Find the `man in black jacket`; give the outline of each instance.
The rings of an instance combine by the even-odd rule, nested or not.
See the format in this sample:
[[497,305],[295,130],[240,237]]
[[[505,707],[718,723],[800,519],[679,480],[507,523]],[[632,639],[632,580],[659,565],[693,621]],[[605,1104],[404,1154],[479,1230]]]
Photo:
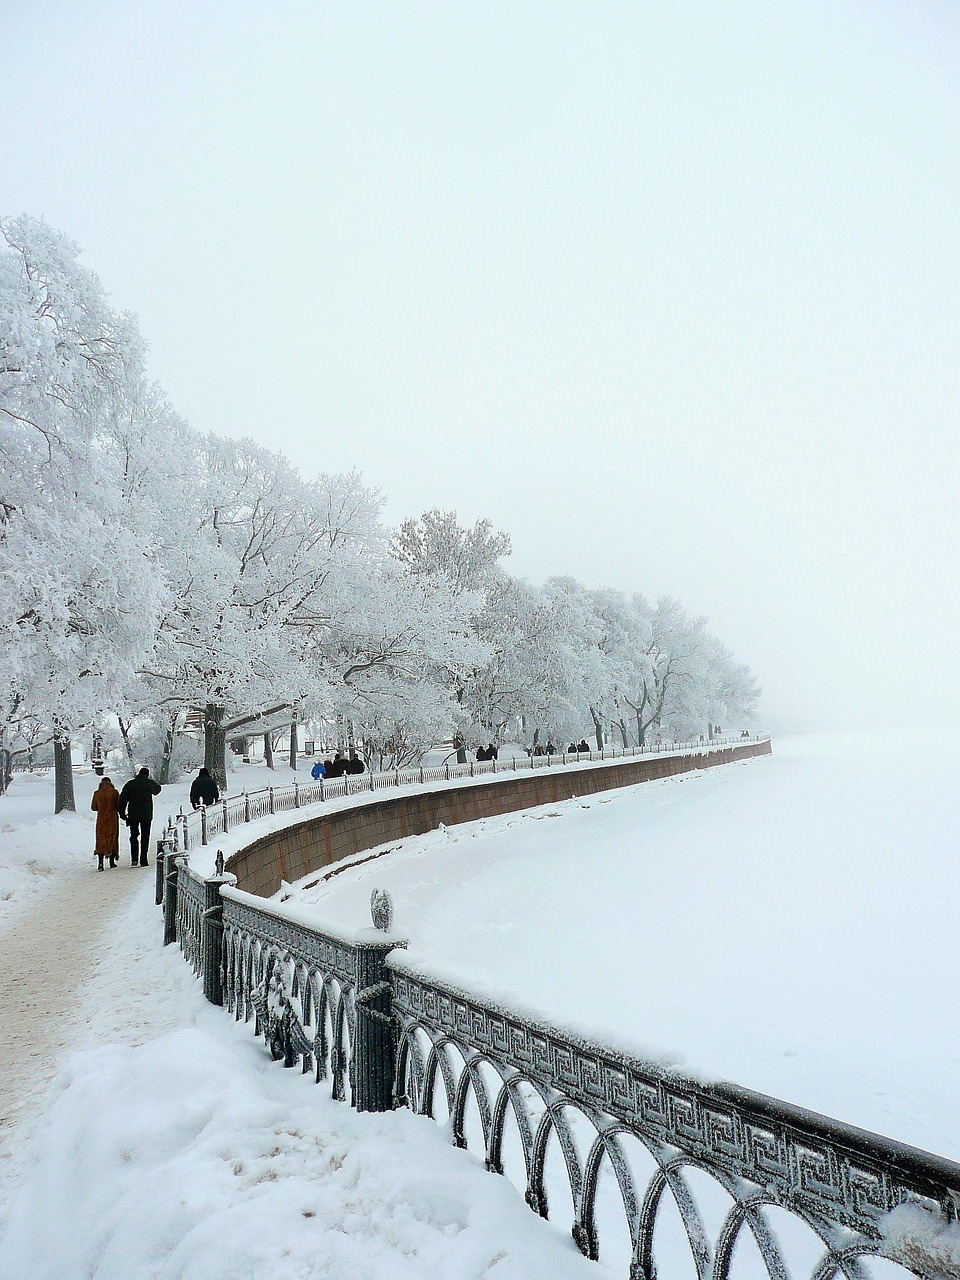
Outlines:
[[160,793],[162,787],[149,776],[149,770],[145,765],[139,771],[136,777],[127,782],[121,791],[118,806],[119,817],[129,825],[132,866],[146,867],[148,863],[149,838],[153,814],[153,796]]
[[220,797],[219,790],[216,782],[206,767],[201,767],[197,776],[193,781],[190,791],[190,803],[194,809],[198,809],[201,803],[207,806],[217,803]]

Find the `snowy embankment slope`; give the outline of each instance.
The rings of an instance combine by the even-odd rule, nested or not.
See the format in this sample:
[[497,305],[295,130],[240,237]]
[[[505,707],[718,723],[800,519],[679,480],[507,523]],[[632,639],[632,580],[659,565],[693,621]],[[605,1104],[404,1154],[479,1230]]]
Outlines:
[[0,1217],[0,1272],[6,1280],[239,1280],[340,1280],[347,1275],[370,1280],[473,1280],[598,1280],[609,1273],[582,1259],[570,1241],[533,1216],[506,1180],[490,1176],[476,1158],[451,1148],[447,1135],[431,1121],[408,1114],[364,1116],[329,1098],[328,1089],[274,1063],[248,1026],[237,1026],[225,1012],[207,1004],[177,949],[159,946],[160,918],[145,883],[105,951],[76,1018],[78,1049],[67,1059],[31,1140],[25,1139],[19,1167],[27,1169]]
[[960,877],[954,806],[960,734],[921,739],[844,735],[776,740],[774,756],[450,829],[408,841],[390,856],[338,874],[298,896],[325,918],[348,924],[365,923],[371,886],[386,888],[394,895],[396,928],[409,936],[412,955],[470,988],[491,991],[560,1025],[589,1028],[595,1035],[713,1078],[726,1078],[955,1159],[960,1159],[960,1109],[955,1086],[960,1059],[960,1037],[951,1010],[960,957],[957,917]]
[[[239,1026],[222,1010],[209,1005],[176,947],[161,947],[161,917],[153,902],[153,876],[124,867],[98,876],[86,848],[71,853],[86,867],[90,886],[105,893],[134,881],[134,897],[106,935],[91,941],[90,976],[79,999],[66,998],[72,974],[64,974],[55,999],[36,1015],[57,1021],[57,1043],[71,1045],[52,1089],[11,1134],[0,1164],[0,1275],[5,1280],[340,1280],[479,1280],[594,1280],[610,1273],[581,1258],[570,1239],[533,1216],[506,1180],[490,1176],[475,1157],[450,1147],[448,1135],[431,1121],[410,1115],[364,1116],[329,1098],[329,1087],[276,1065],[249,1026]],[[54,973],[65,949],[60,933],[50,937],[45,965]],[[61,926],[83,932],[87,921],[73,918]]]

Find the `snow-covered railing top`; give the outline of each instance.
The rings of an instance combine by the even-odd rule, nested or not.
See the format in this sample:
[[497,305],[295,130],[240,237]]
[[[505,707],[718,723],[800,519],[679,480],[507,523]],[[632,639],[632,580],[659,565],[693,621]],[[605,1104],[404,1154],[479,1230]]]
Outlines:
[[[456,1146],[474,1147],[492,1172],[504,1173],[505,1131],[511,1128],[522,1150],[526,1202],[544,1217],[550,1216],[544,1175],[549,1146],[560,1145],[573,1209],[572,1235],[586,1257],[600,1258],[598,1194],[604,1169],[613,1173],[630,1235],[629,1279],[672,1275],[672,1267],[655,1265],[654,1237],[664,1229],[663,1216],[679,1212],[688,1250],[700,1280],[728,1280],[739,1237],[752,1237],[770,1280],[787,1280],[803,1264],[815,1280],[841,1275],[850,1280],[867,1280],[866,1258],[885,1257],[930,1280],[960,1274],[960,1164],[734,1084],[693,1080],[666,1066],[643,1060],[453,985],[401,951],[386,959],[400,1041],[396,1070],[398,1103],[450,1124]],[[791,1236],[776,1230],[768,1210],[786,1210],[808,1228],[813,1266]],[[703,1174],[713,1181],[711,1230],[705,1226]],[[480,1120],[471,1136],[466,1120],[470,1110]]]
[[723,746],[732,746],[767,740],[769,735],[739,735],[681,744],[653,744],[641,747],[615,748],[584,752],[557,752],[551,755],[516,757],[509,760],[423,766],[385,771],[371,771],[330,780],[322,779],[284,787],[268,787],[227,797],[211,806],[203,806],[187,815],[183,811],[169,818],[163,834],[177,852],[193,850],[243,824],[348,796],[402,787],[435,785],[451,781],[513,774],[527,770],[566,768],[580,764],[683,754],[704,754]]
[[[476,1149],[491,1171],[513,1175],[531,1208],[546,1218],[572,1209],[572,1236],[586,1257],[607,1259],[629,1280],[690,1273],[700,1280],[729,1280],[748,1240],[770,1280],[806,1275],[813,1280],[870,1280],[869,1259],[885,1258],[928,1280],[960,1276],[960,1164],[733,1084],[694,1079],[663,1063],[647,1060],[454,983],[405,950],[405,940],[393,932],[389,901],[375,890],[372,905],[376,928],[352,930],[324,924],[310,909],[241,892],[227,874],[205,879],[192,872],[185,857],[165,851],[166,915],[176,915],[178,941],[213,999],[256,1027],[276,1059],[330,1083],[332,1094],[362,1110],[389,1110],[398,1104],[446,1122],[457,1145]],[[608,1242],[612,1211],[625,1220],[629,1252],[611,1259]],[[547,1168],[552,1152],[568,1184],[558,1204],[549,1204]]]

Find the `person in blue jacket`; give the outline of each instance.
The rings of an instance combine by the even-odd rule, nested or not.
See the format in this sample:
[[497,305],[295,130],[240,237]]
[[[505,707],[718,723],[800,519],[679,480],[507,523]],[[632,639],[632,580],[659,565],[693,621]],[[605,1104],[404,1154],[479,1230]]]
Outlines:
[[326,774],[325,768],[322,761],[318,760],[314,765],[311,771],[311,776],[314,780],[318,780],[324,778]]

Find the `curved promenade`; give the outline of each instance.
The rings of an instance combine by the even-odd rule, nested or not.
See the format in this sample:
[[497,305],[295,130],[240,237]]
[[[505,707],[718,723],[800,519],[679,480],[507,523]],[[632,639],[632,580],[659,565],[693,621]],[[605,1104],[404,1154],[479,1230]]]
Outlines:
[[[671,1213],[679,1212],[690,1263],[702,1280],[729,1280],[739,1238],[749,1239],[769,1277],[785,1277],[799,1230],[808,1238],[796,1261],[811,1280],[862,1280],[869,1258],[882,1257],[927,1280],[960,1276],[956,1207],[960,1202],[960,1164],[733,1084],[704,1081],[637,1057],[453,984],[405,950],[405,938],[392,932],[389,899],[373,894],[374,929],[341,930],[293,903],[264,900],[281,885],[367,849],[430,830],[771,753],[769,738],[683,752],[540,766],[530,761],[497,776],[425,778],[376,775],[333,783],[334,807],[302,815],[248,843],[228,860],[226,873],[204,878],[177,854],[176,843],[190,847],[190,818],[171,826],[163,856],[165,941],[177,941],[209,997],[263,1034],[273,1057],[326,1083],[334,1097],[365,1111],[388,1111],[399,1105],[449,1124],[455,1145],[474,1148],[492,1172],[505,1173],[505,1151],[521,1153],[518,1187],[535,1213],[566,1218],[578,1249],[590,1259],[600,1257],[600,1236],[619,1212],[629,1240],[623,1275],[650,1277],[656,1273],[654,1242]],[[242,820],[263,817],[261,797],[226,800],[220,815],[203,818],[204,842]],[[558,1150],[567,1191],[550,1208],[547,1171],[549,1152]],[[269,792],[269,815],[284,814],[289,796]],[[293,791],[293,805],[317,797],[310,787]]]
[[278,891],[283,880],[289,883],[362,851],[436,829],[440,824],[450,826],[688,772],[722,765],[772,753],[769,737],[712,748],[587,760],[556,756],[557,763],[513,770],[508,766],[469,775],[470,766],[460,766],[461,776],[418,784],[416,771],[384,775],[365,775],[370,784],[383,777],[405,786],[405,794],[383,797],[382,791],[357,791],[355,805],[326,813],[313,805],[311,815],[255,840],[227,859],[226,870],[236,876],[239,889],[268,898]]

